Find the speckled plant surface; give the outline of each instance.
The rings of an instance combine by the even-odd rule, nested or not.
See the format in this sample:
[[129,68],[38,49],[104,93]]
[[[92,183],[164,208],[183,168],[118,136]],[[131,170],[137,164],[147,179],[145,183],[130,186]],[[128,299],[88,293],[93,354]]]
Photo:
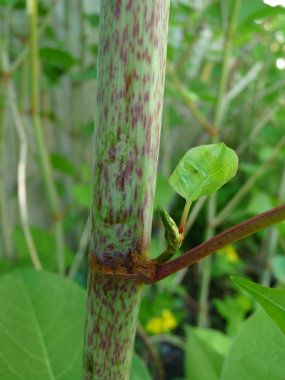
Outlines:
[[149,277],[148,268],[143,265],[147,259],[150,239],[158,156],[163,99],[168,25],[169,0],[111,0],[101,2],[100,24],[99,62],[96,112],[92,212],[92,229],[89,262],[88,298],[83,369],[83,379],[91,379],[126,380],[129,375],[135,330],[140,300],[141,285],[136,280],[119,278],[113,274],[130,275],[139,272]]

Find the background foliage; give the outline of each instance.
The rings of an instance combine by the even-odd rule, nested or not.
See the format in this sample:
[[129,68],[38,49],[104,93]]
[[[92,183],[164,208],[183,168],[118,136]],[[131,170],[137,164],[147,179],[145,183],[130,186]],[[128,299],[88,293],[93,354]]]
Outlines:
[[[79,379],[81,367],[87,263],[93,134],[93,123],[96,100],[96,67],[98,48],[99,2],[89,0],[39,1],[39,21],[38,25],[40,72],[40,120],[48,159],[51,165],[59,209],[52,212],[40,166],[42,150],[38,147],[32,112],[32,69],[29,51],[30,32],[25,0],[0,0],[0,207],[1,219],[0,242],[0,379]],[[220,79],[222,75],[226,36],[230,23],[233,0],[171,0],[164,108],[155,206],[162,205],[178,223],[184,206],[184,200],[174,193],[167,180],[185,151],[195,146],[212,142],[211,132],[220,126],[219,138],[239,154],[239,169],[236,176],[217,193],[217,214],[214,225],[218,232],[247,218],[284,202],[285,186],[284,159],[284,86],[285,61],[284,8],[267,6],[262,0],[240,1],[226,68],[228,72],[219,125],[213,125]],[[208,268],[210,276],[205,305],[201,309],[201,282],[206,270],[203,264],[197,264],[145,289],[140,312],[138,330],[131,379],[135,380],[160,378],[201,380],[241,378],[251,380],[285,377],[285,369],[281,359],[285,349],[284,327],[285,241],[285,225],[281,223],[216,253]],[[203,197],[192,208],[181,253],[205,240],[207,225],[207,203]],[[164,233],[158,211],[155,210],[150,256],[155,257],[165,248]],[[57,275],[58,263],[55,252],[59,243],[55,228],[59,220],[64,233],[64,251],[66,279]],[[24,229],[28,226],[44,272],[35,272],[30,257],[31,248]],[[24,205],[19,187],[19,173],[25,163],[27,168],[25,181],[29,215],[23,219]],[[281,289],[268,289],[237,278],[232,281],[228,275],[244,277],[263,285]],[[207,313],[206,324],[199,319],[200,313]],[[257,311],[259,302],[264,309]]]

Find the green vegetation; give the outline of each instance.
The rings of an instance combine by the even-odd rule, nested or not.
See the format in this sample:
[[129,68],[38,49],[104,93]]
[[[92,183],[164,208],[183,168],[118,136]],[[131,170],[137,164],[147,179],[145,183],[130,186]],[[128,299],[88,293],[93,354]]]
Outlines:
[[0,380],[97,379],[164,380],[262,380],[284,378],[285,324],[285,185],[284,88],[285,59],[284,8],[267,6],[262,0],[199,0],[170,0],[168,24],[168,1],[116,0],[109,2],[90,0],[0,0]]

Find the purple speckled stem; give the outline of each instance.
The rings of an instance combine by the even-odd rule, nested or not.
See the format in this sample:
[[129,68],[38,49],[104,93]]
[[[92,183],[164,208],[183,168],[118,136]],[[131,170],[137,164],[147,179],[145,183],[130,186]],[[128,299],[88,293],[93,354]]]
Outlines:
[[104,276],[103,271],[129,273],[132,269],[132,253],[147,259],[150,240],[162,111],[166,57],[169,6],[169,0],[103,0],[101,4],[98,83],[97,90],[97,103],[95,125],[95,144],[93,190],[91,250],[89,256],[89,265],[88,297],[83,370],[83,379],[127,380],[129,376],[140,298],[141,285],[134,280],[127,280],[113,276]]

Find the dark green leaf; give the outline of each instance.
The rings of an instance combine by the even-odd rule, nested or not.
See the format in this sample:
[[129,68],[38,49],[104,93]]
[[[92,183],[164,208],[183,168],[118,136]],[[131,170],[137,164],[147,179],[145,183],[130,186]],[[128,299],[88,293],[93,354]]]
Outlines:
[[76,62],[76,59],[72,57],[69,53],[63,50],[55,48],[46,47],[40,49],[40,57],[43,61],[61,68],[67,70],[71,68]]
[[56,153],[52,153],[51,155],[51,159],[52,165],[54,169],[59,171],[65,174],[72,175],[70,176],[75,176],[75,171],[73,166],[69,160],[64,156],[60,154]]
[[100,18],[99,14],[95,13],[94,14],[90,14],[84,15],[85,19],[87,19],[92,26],[94,27],[98,27],[99,25]]

